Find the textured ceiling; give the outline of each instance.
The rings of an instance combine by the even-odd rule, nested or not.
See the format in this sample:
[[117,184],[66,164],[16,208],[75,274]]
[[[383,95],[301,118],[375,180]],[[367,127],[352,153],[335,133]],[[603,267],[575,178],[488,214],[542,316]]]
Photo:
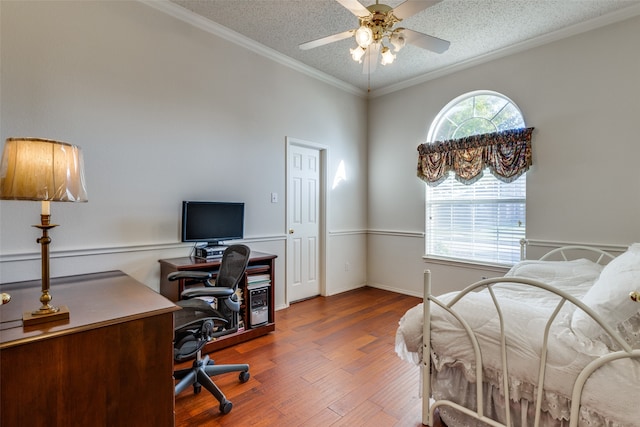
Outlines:
[[[175,4],[299,62],[322,72],[363,91],[389,90],[401,87],[454,67],[475,62],[504,52],[522,49],[640,14],[640,1],[610,0],[445,0],[402,21],[401,26],[451,41],[449,51],[439,54],[408,45],[398,53],[395,63],[385,66],[379,65],[370,76],[362,73],[362,66],[351,59],[349,49],[356,46],[355,41],[350,38],[305,51],[298,48],[298,44],[358,27],[358,19],[335,0],[170,0]],[[380,2],[395,7],[403,2],[398,0],[384,0]],[[373,0],[360,0],[364,7],[373,4]]]

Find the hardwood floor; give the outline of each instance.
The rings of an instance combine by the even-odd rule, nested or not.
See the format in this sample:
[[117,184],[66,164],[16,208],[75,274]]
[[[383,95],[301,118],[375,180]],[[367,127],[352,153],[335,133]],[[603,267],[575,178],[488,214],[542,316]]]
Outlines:
[[[242,384],[238,381],[238,374],[232,373],[214,377],[215,382],[233,403],[233,410],[224,416],[219,412],[217,400],[204,389],[200,394],[194,395],[190,387],[175,399],[176,426],[306,426],[399,426],[406,427],[421,426],[418,367],[398,358],[394,350],[396,329],[399,320],[406,310],[419,303],[421,299],[372,288],[365,288],[329,297],[319,297],[293,304],[288,308],[276,312],[276,332],[211,354],[216,363],[250,363],[250,381]],[[189,366],[184,363],[178,367]]]

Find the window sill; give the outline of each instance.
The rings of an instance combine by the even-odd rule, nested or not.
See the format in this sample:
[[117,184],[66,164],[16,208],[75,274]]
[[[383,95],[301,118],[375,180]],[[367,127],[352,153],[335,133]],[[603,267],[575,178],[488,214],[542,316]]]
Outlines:
[[478,270],[479,269],[487,271],[491,271],[503,274],[507,272],[511,267],[511,265],[503,264],[496,264],[465,260],[441,257],[430,255],[423,255],[423,259],[425,263],[430,263],[454,267]]

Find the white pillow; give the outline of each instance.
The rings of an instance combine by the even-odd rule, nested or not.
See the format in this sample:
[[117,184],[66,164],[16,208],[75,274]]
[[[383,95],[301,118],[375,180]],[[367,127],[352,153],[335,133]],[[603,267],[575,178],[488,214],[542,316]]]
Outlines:
[[[630,291],[640,291],[640,243],[634,243],[627,251],[614,259],[604,267],[598,279],[581,301],[592,309],[611,327],[621,333],[622,337],[633,347],[640,347],[640,305],[629,298]],[[617,347],[599,325],[581,310],[576,310],[572,318],[571,327],[574,332],[590,339],[601,339],[611,348]]]

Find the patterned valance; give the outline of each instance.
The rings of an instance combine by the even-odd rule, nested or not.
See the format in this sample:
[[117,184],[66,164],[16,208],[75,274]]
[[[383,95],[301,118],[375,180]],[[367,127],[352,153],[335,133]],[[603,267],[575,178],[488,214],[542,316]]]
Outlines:
[[472,136],[458,139],[422,144],[418,146],[419,157],[417,171],[419,177],[431,186],[436,186],[446,180],[449,171],[454,171],[456,179],[463,184],[471,184],[482,177],[482,170],[487,167],[496,178],[504,182],[512,182],[529,169],[532,163],[531,144],[531,135],[534,128],[530,127]]

